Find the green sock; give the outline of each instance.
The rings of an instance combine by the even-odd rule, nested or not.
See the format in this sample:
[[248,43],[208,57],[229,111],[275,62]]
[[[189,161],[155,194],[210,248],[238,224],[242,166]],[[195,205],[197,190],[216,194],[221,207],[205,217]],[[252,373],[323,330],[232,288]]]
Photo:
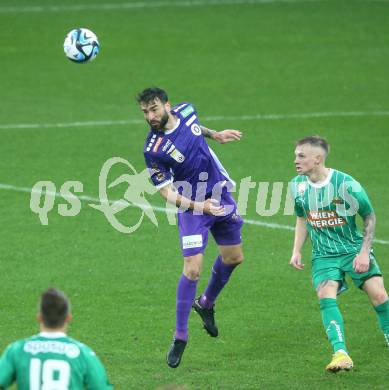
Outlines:
[[337,350],[342,349],[347,352],[345,344],[344,330],[343,319],[339,309],[337,303],[336,299],[330,298],[324,298],[320,300],[320,307],[323,324],[327,335],[330,342],[333,348],[334,352],[339,351]]
[[375,306],[375,310],[378,316],[379,323],[381,328],[383,332],[388,345],[389,347],[389,300],[386,301],[386,302],[377,306]]

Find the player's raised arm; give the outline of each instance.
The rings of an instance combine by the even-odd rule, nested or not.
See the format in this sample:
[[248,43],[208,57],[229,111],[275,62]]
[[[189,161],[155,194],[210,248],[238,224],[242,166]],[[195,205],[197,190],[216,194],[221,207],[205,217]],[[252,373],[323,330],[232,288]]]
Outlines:
[[204,137],[210,138],[221,144],[234,141],[238,141],[240,140],[242,136],[242,132],[238,130],[229,129],[223,130],[219,132],[214,130],[209,129],[201,125],[200,127],[202,133]]
[[183,196],[177,192],[172,184],[168,184],[159,190],[162,197],[170,203],[175,205],[179,208],[186,210],[192,210],[203,213],[211,215],[220,216],[225,215],[225,211],[223,206],[220,206],[219,202],[213,199],[207,199],[203,202],[194,201],[190,199]]
[[304,244],[308,234],[305,219],[304,217],[297,217],[296,221],[294,245],[292,255],[290,261],[290,265],[297,269],[302,270],[304,269],[304,265],[302,262],[301,250]]

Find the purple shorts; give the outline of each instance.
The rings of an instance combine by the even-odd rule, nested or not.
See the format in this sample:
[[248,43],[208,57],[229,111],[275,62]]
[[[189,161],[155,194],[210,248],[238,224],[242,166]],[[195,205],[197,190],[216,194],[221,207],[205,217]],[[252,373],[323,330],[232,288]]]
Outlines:
[[241,243],[241,228],[243,224],[243,220],[237,212],[237,204],[229,192],[222,194],[220,204],[226,206],[230,206],[228,211],[232,210],[228,215],[222,216],[215,216],[206,214],[200,215],[194,215],[192,210],[178,213],[178,226],[182,252],[184,257],[191,256],[204,252],[208,241],[208,232],[210,231],[218,245],[237,245]]

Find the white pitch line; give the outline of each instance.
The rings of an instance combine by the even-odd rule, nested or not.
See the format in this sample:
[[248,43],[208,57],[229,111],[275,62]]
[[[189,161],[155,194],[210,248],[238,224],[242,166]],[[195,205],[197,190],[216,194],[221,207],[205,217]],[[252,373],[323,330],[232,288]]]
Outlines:
[[[102,11],[117,10],[134,10],[148,8],[187,7],[217,6],[240,5],[261,5],[279,3],[291,4],[310,3],[316,3],[328,1],[329,0],[181,0],[179,1],[163,1],[147,2],[143,1],[135,2],[107,3],[98,4],[44,5],[22,6],[0,6],[0,13],[35,13],[76,11],[76,12],[88,10]],[[366,0],[366,2],[371,3],[377,2],[380,3],[387,3],[389,0]]]
[[[213,121],[234,121],[273,120],[296,119],[324,118],[341,117],[380,117],[389,116],[389,111],[351,111],[349,112],[323,112],[301,113],[279,114],[263,114],[234,116],[208,116],[202,117],[202,121],[206,122]],[[140,124],[146,123],[143,119],[130,119],[126,120],[112,120],[90,121],[63,122],[53,123],[27,123],[5,124],[0,124],[0,130],[15,129],[63,128],[84,127],[117,126]]]
[[75,122],[43,123],[27,123],[13,124],[5,125],[7,124],[0,125],[0,129],[27,129],[50,128],[61,128],[84,127],[107,126],[122,125],[141,124],[145,122],[144,120],[139,120],[136,119],[132,120],[119,120],[111,121],[113,120],[91,121],[79,121]]
[[0,6],[0,13],[33,13],[54,12],[75,11],[94,10],[98,11],[117,10],[132,10],[148,8],[182,7],[220,6],[233,5],[254,5],[278,3],[288,3],[292,4],[297,3],[312,3],[324,1],[325,0],[182,0],[178,1],[165,1],[147,2],[143,1],[135,2],[110,3],[94,4],[50,5],[16,6]]
[[[269,223],[257,220],[248,219],[244,218],[245,223],[251,225],[266,227],[266,228],[283,230],[294,231],[295,228],[293,226],[289,225],[274,223]],[[21,187],[8,184],[4,183],[0,183],[0,190],[8,190],[18,192],[29,193],[33,192],[37,193],[41,193],[41,191],[33,190],[27,187]],[[88,201],[100,203],[100,199],[87,195],[75,195],[80,199],[84,201]],[[175,213],[175,210],[170,209],[166,209],[162,207],[151,205],[151,207],[154,211],[164,213]],[[380,244],[389,245],[389,241],[375,239],[374,242]],[[53,193],[49,191],[47,193],[56,195],[55,197],[67,199],[63,195],[57,192]],[[122,201],[129,207],[139,207],[135,204],[129,204],[125,201]],[[114,200],[109,203],[121,202],[119,200]],[[73,196],[68,198],[75,198]]]

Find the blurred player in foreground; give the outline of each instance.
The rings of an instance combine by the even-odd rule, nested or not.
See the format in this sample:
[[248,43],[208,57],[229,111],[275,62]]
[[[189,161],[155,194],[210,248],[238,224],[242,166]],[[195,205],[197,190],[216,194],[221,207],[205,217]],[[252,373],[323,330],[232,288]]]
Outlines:
[[4,389],[16,382],[19,390],[48,389],[78,390],[82,389],[99,390],[107,390],[112,388],[108,381],[103,365],[93,351],[85,345],[66,336],[67,325],[71,319],[69,300],[63,293],[55,289],[51,288],[42,293],[40,300],[38,318],[40,326],[40,333],[35,336],[17,341],[8,346],[0,360],[0,388]]
[[[347,273],[356,286],[366,292],[377,314],[380,326],[389,345],[389,308],[388,295],[385,289],[381,272],[376,262],[372,247],[376,220],[375,214],[367,194],[360,184],[350,176],[337,170],[326,167],[325,161],[329,151],[329,144],[322,138],[316,136],[304,138],[297,142],[294,161],[298,176],[292,180],[291,186],[297,218],[293,251],[290,263],[296,269],[303,270],[301,251],[308,234],[312,243],[312,280],[319,300],[323,325],[334,352],[331,362],[327,365],[326,370],[332,372],[353,369],[353,363],[346,349],[343,321],[337,302],[337,295],[348,288],[344,277]],[[363,236],[358,230],[356,224],[356,213],[362,217],[364,226]]]
[[[181,248],[184,259],[184,268],[178,283],[176,306],[176,328],[173,341],[167,355],[167,364],[173,368],[179,366],[188,338],[188,319],[192,306],[202,319],[204,327],[210,336],[214,337],[218,336],[218,330],[214,318],[214,303],[236,267],[244,260],[241,243],[241,234],[242,218],[237,214],[235,202],[230,193],[234,183],[212,150],[207,144],[204,137],[210,138],[220,143],[240,140],[242,132],[235,130],[226,130],[217,132],[200,125],[197,113],[192,105],[184,102],[171,107],[166,92],[158,88],[147,88],[136,97],[145,118],[150,127],[144,148],[145,161],[150,172],[152,181],[164,199],[178,207],[178,226],[181,242]],[[197,284],[202,267],[203,254],[207,244],[209,231],[213,236],[218,246],[219,254],[214,263],[210,280],[203,294],[195,300]]]

